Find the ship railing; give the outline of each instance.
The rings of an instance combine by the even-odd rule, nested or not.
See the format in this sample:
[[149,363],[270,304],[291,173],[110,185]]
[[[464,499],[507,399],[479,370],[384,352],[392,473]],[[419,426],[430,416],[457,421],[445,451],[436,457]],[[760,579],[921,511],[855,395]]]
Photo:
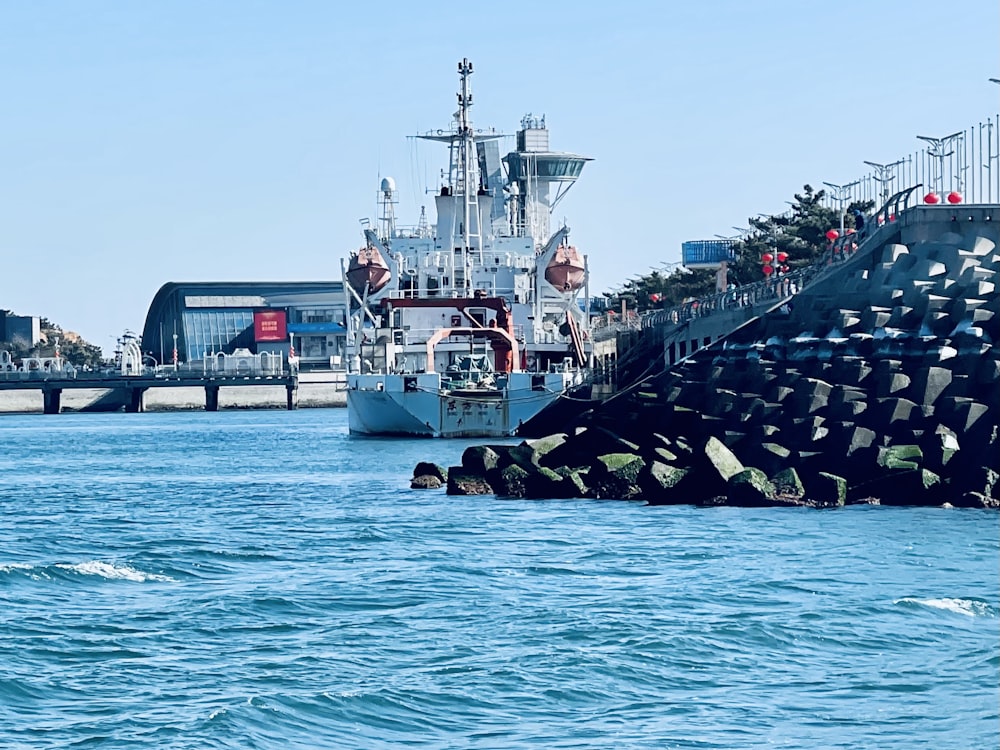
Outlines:
[[[436,327],[418,327],[396,328],[390,329],[394,341],[397,345],[418,344],[425,342],[439,330],[451,326],[444,325]],[[516,340],[523,342],[525,330],[523,325],[519,324],[513,327],[513,335]],[[453,335],[467,340],[469,335],[465,330]],[[463,320],[461,327],[469,327],[469,321]],[[484,331],[490,328],[484,327]]]

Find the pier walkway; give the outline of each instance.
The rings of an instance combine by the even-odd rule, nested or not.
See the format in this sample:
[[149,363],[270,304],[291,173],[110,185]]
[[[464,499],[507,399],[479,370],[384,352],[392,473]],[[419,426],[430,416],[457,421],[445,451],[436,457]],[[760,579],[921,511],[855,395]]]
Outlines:
[[241,388],[261,386],[284,386],[286,393],[286,405],[289,410],[296,409],[299,378],[297,372],[284,371],[276,374],[231,374],[180,370],[176,372],[124,375],[114,372],[93,373],[77,372],[28,372],[16,371],[0,372],[0,391],[21,390],[41,391],[43,398],[43,410],[46,415],[60,413],[62,395],[65,390],[107,390],[116,402],[123,404],[126,412],[135,413],[144,411],[144,395],[150,389],[204,387],[206,411],[218,411],[220,388]]

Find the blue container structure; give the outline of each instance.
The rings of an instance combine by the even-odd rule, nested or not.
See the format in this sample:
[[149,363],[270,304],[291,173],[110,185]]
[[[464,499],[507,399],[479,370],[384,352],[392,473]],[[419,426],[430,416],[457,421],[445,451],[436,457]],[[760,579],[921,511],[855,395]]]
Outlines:
[[717,240],[708,240],[688,241],[682,243],[682,261],[684,266],[688,268],[717,268],[724,261],[731,262],[735,261],[735,243],[731,240],[719,239]]

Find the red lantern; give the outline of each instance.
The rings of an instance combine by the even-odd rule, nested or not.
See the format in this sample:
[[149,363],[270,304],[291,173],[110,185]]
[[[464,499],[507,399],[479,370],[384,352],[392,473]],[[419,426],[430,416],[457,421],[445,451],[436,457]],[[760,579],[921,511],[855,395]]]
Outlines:
[[825,234],[826,238],[832,242],[839,237],[839,232],[834,229],[829,229]]
[[924,202],[928,204],[936,204],[940,202],[940,198],[935,192],[930,192],[924,196]]
[[779,263],[783,263],[788,259],[788,255],[785,251],[780,251],[776,253],[776,258]]
[[895,222],[896,218],[896,215],[894,214],[890,214],[888,219],[890,223],[893,222]]
[[885,219],[883,215],[879,214],[877,217],[877,224],[880,226],[884,224],[885,223]]
[[770,276],[774,272],[774,268],[770,265],[762,265],[762,271],[765,276]]
[[790,270],[789,266],[785,265],[782,265],[779,269],[781,273],[788,273]]
[[946,200],[951,204],[957,204],[962,202],[963,198],[961,194],[955,191],[952,191],[947,195]]
[[761,261],[766,264],[771,263],[774,259],[772,254],[768,252],[764,252],[761,257]]

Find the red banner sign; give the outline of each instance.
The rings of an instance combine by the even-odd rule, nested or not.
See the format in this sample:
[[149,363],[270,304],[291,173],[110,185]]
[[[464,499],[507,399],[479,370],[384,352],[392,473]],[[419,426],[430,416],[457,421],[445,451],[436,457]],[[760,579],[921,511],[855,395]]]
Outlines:
[[254,314],[254,334],[255,342],[282,342],[287,340],[287,316],[285,310],[256,310]]

